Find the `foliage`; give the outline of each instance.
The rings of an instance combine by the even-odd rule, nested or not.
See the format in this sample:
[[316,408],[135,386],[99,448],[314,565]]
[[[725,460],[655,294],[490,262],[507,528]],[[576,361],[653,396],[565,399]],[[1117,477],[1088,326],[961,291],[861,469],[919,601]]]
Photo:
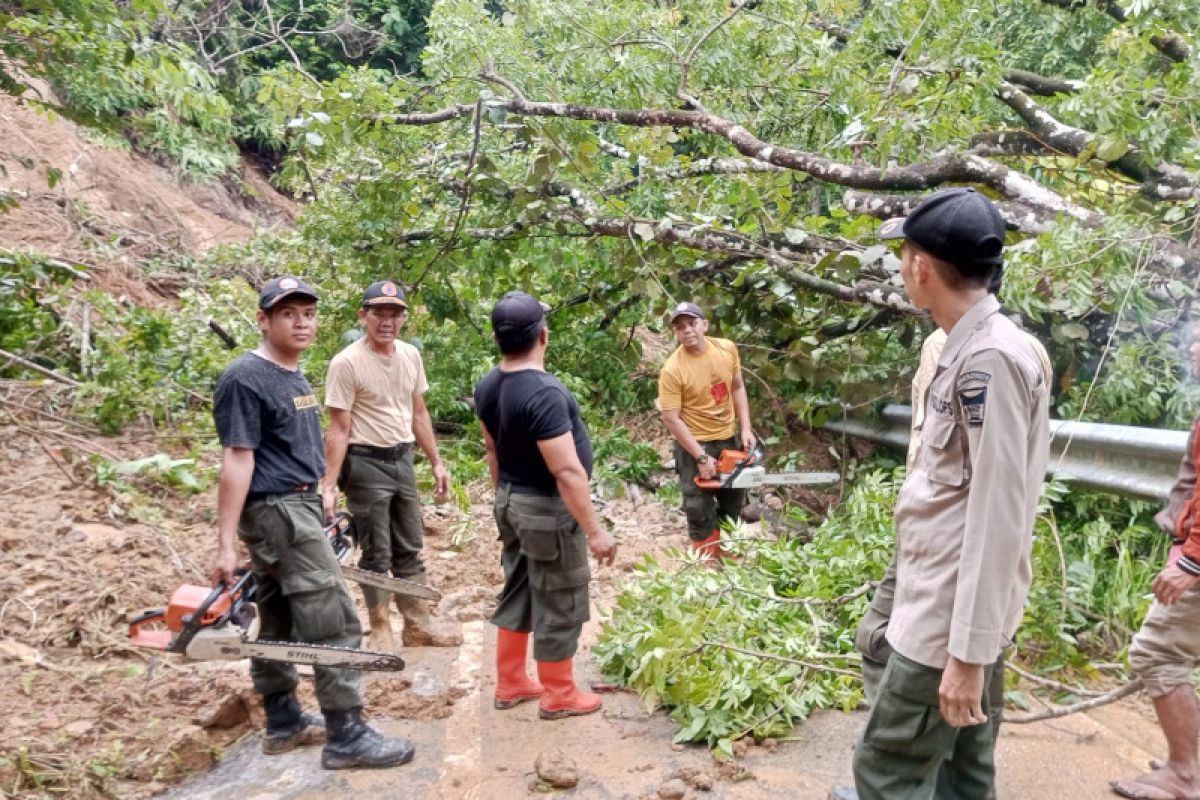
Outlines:
[[1026,659],[1038,661],[1047,669],[1071,669],[1090,672],[1090,659],[1109,660],[1127,648],[1149,605],[1146,595],[1154,577],[1165,562],[1169,539],[1151,519],[1159,505],[1073,489],[1058,481],[1047,483],[1035,534],[1033,581],[1025,617],[1018,635],[1018,652]]
[[95,464],[96,485],[119,494],[130,495],[137,491],[147,491],[159,486],[185,494],[199,494],[207,488],[209,476],[197,476],[195,469],[197,463],[195,458],[174,458],[164,453],[157,453],[148,457],[126,461],[115,461],[97,457]]
[[[892,549],[891,510],[898,485],[889,473],[867,473],[841,506],[815,530],[808,544],[796,539],[738,541],[735,529],[731,548],[747,557],[718,571],[706,568],[688,554],[681,568],[647,557],[622,591],[594,649],[606,676],[638,691],[649,709],[664,705],[680,726],[675,740],[706,742],[729,755],[734,740],[748,734],[760,738],[789,731],[792,723],[819,708],[854,708],[861,696],[851,635],[869,600],[869,593],[841,603],[827,602],[847,595],[884,571]],[[809,666],[774,660],[770,656],[806,662]],[[836,673],[829,668],[851,670],[850,674]]]
[[[685,557],[682,567],[647,558],[622,589],[595,649],[606,676],[639,692],[649,709],[663,705],[679,725],[676,741],[707,742],[725,753],[739,736],[776,736],[817,708],[851,707],[860,699],[858,680],[826,668],[856,669],[852,634],[870,599],[870,592],[843,603],[829,603],[880,577],[894,549],[893,506],[904,472],[864,469],[847,499],[817,527],[807,545],[796,539],[739,541],[733,532],[735,551],[753,554],[720,570],[704,569]],[[1164,559],[1169,539],[1151,522],[1152,505],[1073,489],[1054,481],[1046,486],[1035,535],[1032,588],[1017,643],[1016,658],[1049,671],[1069,670],[1091,675],[1093,659],[1109,660],[1127,646],[1149,603],[1142,596]],[[778,660],[778,656],[810,663],[811,669]]]

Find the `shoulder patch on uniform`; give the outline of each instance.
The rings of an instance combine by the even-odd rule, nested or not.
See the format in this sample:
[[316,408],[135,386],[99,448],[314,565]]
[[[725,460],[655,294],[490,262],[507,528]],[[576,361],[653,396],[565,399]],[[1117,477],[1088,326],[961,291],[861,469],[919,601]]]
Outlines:
[[964,372],[958,376],[957,382],[959,386],[969,383],[979,383],[985,385],[990,382],[992,375],[988,372],[977,370],[972,370]]
[[967,425],[971,427],[982,427],[984,420],[987,390],[986,385],[959,390],[959,396]]

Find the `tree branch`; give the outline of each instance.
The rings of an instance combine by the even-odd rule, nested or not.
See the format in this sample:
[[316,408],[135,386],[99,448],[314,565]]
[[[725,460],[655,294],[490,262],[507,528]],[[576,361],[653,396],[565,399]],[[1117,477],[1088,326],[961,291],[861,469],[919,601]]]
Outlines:
[[[1186,62],[1190,56],[1190,47],[1184,38],[1177,32],[1171,31],[1163,34],[1158,34],[1150,36],[1150,43],[1166,57],[1174,62]],[[1128,16],[1123,7],[1113,0],[1098,0],[1094,3],[1086,0],[1041,0],[1045,3],[1073,12],[1080,8],[1095,6],[1122,25],[1127,22]]]
[[[1148,162],[1143,151],[1135,145],[1129,145],[1123,153],[1107,162],[1120,173],[1143,184],[1139,189],[1143,195],[1153,200],[1176,199],[1189,199],[1200,191],[1200,175],[1193,174],[1178,166],[1164,162],[1154,165]],[[1063,123],[1042,108],[1015,85],[1004,83],[999,88],[996,95],[1020,116],[1033,130],[1036,135],[1055,149],[1076,156],[1101,143],[1102,137],[1089,131]]]
[[[1148,234],[1146,238],[1152,248],[1148,262],[1167,274],[1193,276],[1200,275],[1200,250],[1191,248],[1170,236],[1162,234]],[[882,219],[906,215],[925,198],[920,195],[884,195],[849,191],[843,197],[843,206],[849,211]],[[1034,208],[1024,204],[1001,201],[996,204],[1008,228],[1030,234],[1041,234],[1053,231],[1059,215],[1043,209]],[[1083,217],[1072,216],[1075,221],[1087,228],[1101,230],[1107,221],[1106,217],[1093,211]]]
[[1109,704],[1140,691],[1143,687],[1141,679],[1135,678],[1122,686],[1106,694],[1073,704],[1048,711],[1024,716],[1011,717],[1006,715],[1002,721],[1006,724],[1026,724],[1034,722],[1057,718],[1089,710]]

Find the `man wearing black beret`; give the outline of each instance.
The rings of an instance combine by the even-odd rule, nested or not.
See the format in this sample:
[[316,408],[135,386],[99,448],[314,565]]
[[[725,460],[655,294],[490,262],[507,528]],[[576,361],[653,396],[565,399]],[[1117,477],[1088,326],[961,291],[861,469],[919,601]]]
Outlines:
[[999,302],[987,289],[1003,264],[1004,224],[994,205],[976,190],[959,188],[934,193],[905,218],[889,220],[879,228],[882,239],[901,239],[901,276],[911,303],[929,311],[947,338],[925,397],[919,447],[895,507],[897,544],[895,597],[885,636],[893,651],[883,672],[867,725],[854,754],[855,782],[859,798],[985,798],[995,790],[995,725],[985,724],[1002,710],[994,704],[993,682],[1003,680],[1002,657],[1020,622],[1031,579],[1032,532],[1048,454],[1049,379],[1040,354],[1026,334],[1000,312]]

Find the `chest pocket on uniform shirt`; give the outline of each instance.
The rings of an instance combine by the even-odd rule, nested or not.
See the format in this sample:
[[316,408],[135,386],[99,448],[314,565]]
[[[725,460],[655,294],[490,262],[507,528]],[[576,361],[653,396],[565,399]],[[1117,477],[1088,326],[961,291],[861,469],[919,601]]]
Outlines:
[[927,475],[932,482],[955,487],[961,486],[965,483],[967,476],[964,447],[961,431],[952,416],[944,416],[939,413],[929,413],[923,423],[922,439],[925,447],[924,464]]

